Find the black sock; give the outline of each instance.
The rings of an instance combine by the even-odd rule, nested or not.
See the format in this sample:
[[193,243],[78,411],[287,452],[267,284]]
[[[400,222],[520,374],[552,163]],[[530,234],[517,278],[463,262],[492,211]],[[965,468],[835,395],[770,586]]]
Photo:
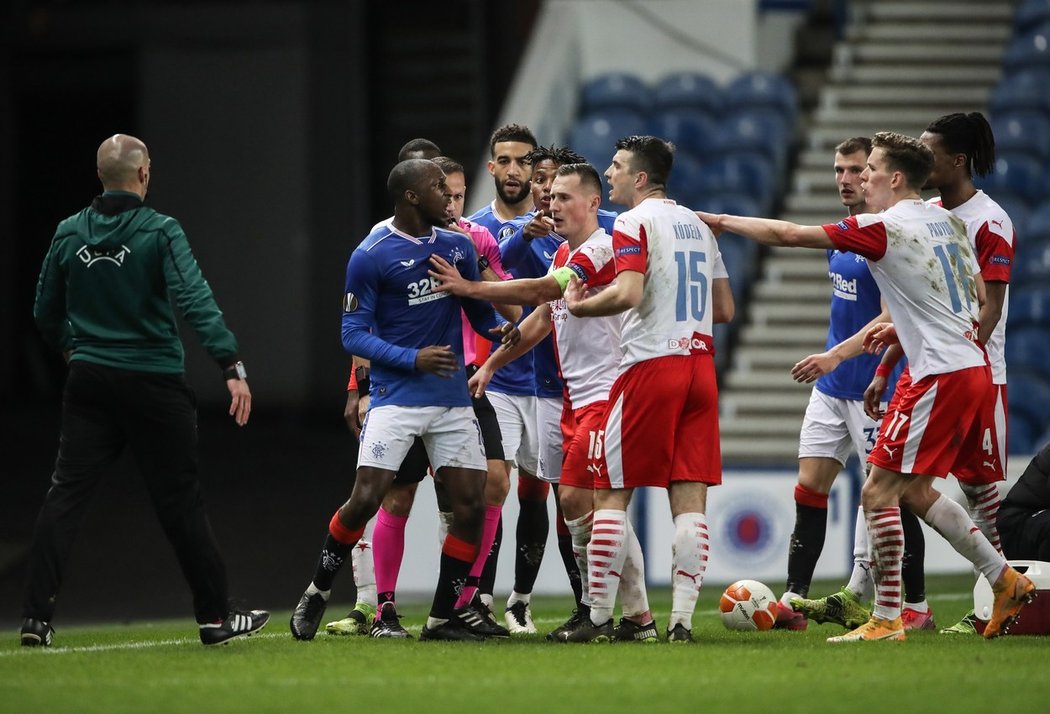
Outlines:
[[452,617],[459,594],[466,584],[472,563],[455,558],[442,551],[440,558],[440,567],[438,581],[430,614],[434,618],[448,619]]
[[[349,560],[354,544],[345,544],[335,540],[332,535],[328,533],[322,549],[313,579],[313,584],[320,590],[326,591],[331,589],[335,577],[345,562]],[[356,599],[356,587],[353,595]]]
[[549,529],[549,520],[546,501],[521,500],[516,530],[516,543],[514,592],[524,594],[531,593],[539,572],[543,557]]
[[925,600],[925,580],[924,565],[925,543],[923,530],[918,517],[908,509],[901,507],[900,511],[904,537],[904,550],[901,568],[902,579],[904,588],[905,602],[918,603]]
[[496,577],[496,571],[503,531],[502,515],[499,520],[493,544],[484,566],[482,573],[479,579],[479,593],[492,596],[494,589],[494,585]]
[[394,590],[387,592],[383,592],[377,593],[377,611],[381,610],[383,605],[386,603],[394,604],[396,602]]
[[558,539],[558,547],[572,590],[578,607],[582,599],[582,578],[573,552],[571,535],[567,534],[559,534]]
[[825,539],[827,520],[827,509],[796,503],[796,520],[795,529],[791,536],[788,560],[788,575],[785,589],[805,598],[808,594],[816,564],[819,559]]

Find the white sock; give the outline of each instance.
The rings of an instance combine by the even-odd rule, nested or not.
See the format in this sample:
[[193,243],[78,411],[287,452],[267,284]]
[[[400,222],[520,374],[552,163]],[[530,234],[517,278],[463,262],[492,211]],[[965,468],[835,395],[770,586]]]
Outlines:
[[792,609],[789,601],[793,598],[797,598],[801,599],[804,597],[800,594],[789,590],[784,592],[779,601],[785,608]]
[[479,597],[482,603],[484,604],[491,610],[494,603],[494,598],[492,594],[479,594]]
[[514,604],[518,602],[524,602],[527,606],[530,602],[531,598],[531,593],[519,593],[513,590],[508,599],[506,607],[509,608]]
[[429,615],[426,622],[426,628],[432,630],[443,625],[448,622],[448,618],[436,618]]
[[951,499],[941,495],[928,510],[924,520],[952,545],[955,550],[968,559],[987,578],[989,583],[995,583],[1006,565],[1005,558],[992,545],[987,538],[976,526],[963,507]]
[[904,536],[899,507],[895,506],[875,509],[864,513],[875,566],[875,599],[873,615],[884,620],[893,620],[900,617],[902,592],[901,568],[903,553]]
[[929,611],[929,607],[928,603],[925,599],[920,602],[905,602],[906,608],[913,610],[920,613],[926,613]]
[[326,602],[329,598],[332,590],[321,590],[315,586],[315,584],[311,581],[306,590],[306,594],[311,595],[320,594]]
[[692,617],[706,570],[709,552],[709,538],[705,513],[683,513],[674,518],[675,530],[672,552],[672,610],[667,629],[672,630],[677,624],[681,624],[687,629],[692,629]]
[[647,613],[650,609],[646,591],[644,556],[638,539],[631,523],[627,520],[627,532],[626,555],[620,582],[620,593],[623,617],[635,617]]
[[587,548],[591,538],[594,513],[592,511],[577,519],[565,520],[566,526],[570,533],[574,558],[580,571],[582,592],[581,600],[584,605],[590,606],[588,562],[587,557]]
[[373,552],[370,541],[362,539],[354,546],[351,556],[354,580],[357,587],[357,602],[366,604],[374,608],[377,606],[377,597],[374,566]]
[[868,533],[863,508],[858,506],[858,515],[855,523],[854,542],[854,564],[849,582],[845,587],[862,602],[867,602],[871,600],[874,594],[874,582],[871,571],[872,559],[868,543]]
[[990,543],[998,552],[1002,552],[996,520],[1001,501],[998,485],[994,484],[988,484],[973,486],[959,482],[959,485],[967,499],[969,512],[973,521],[985,536]]
[[624,510],[602,509],[595,512],[591,538],[587,551],[591,605],[591,622],[596,626],[611,620],[626,554],[627,526],[627,516]]

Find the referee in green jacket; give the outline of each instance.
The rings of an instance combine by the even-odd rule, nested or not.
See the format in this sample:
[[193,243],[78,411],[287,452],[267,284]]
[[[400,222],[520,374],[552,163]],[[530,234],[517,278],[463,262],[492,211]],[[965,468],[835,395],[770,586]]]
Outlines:
[[171,303],[176,304],[222,372],[231,396],[230,414],[241,427],[249,421],[251,395],[235,337],[227,327],[178,222],[143,205],[150,179],[150,158],[144,142],[120,133],[102,142],[97,154],[97,173],[105,191],[89,206],[59,224],[39,276],[33,316],[45,340],[69,360],[69,372],[63,393],[61,439],[51,486],[36,521],[23,606],[22,645],[50,646],[54,630],[51,624],[64,567],[90,498],[102,476],[126,446],[131,449],[163,527],[191,589],[201,641],[208,646],[255,633],[267,623],[270,614],[260,610],[236,612],[229,609],[225,567],[205,511],[199,487],[195,398],[184,378],[184,356]]

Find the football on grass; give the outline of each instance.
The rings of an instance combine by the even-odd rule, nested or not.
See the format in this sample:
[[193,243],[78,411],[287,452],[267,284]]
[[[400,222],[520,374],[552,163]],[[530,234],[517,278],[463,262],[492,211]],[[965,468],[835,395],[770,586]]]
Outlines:
[[727,629],[740,631],[769,630],[773,628],[777,610],[777,600],[772,591],[764,584],[755,580],[745,579],[736,582],[727,587],[721,597],[719,605],[722,622]]

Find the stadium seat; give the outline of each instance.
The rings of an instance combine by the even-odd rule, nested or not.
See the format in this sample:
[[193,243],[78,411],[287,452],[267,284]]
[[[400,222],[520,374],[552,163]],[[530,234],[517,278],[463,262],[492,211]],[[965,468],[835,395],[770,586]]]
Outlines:
[[1026,68],[1045,68],[1050,67],[1050,23],[1044,23],[1028,31],[1014,39],[1004,52],[1002,61],[1005,69],[1012,70]]
[[1041,162],[1029,153],[1003,151],[998,154],[993,172],[983,177],[975,177],[975,184],[994,198],[1000,190],[1014,193],[1025,198],[1030,204],[1042,198],[1043,186],[1043,167]]
[[797,114],[797,93],[793,85],[781,75],[765,72],[748,72],[734,79],[725,89],[725,104],[731,110],[738,110],[744,108],[771,108],[781,113],[782,117],[793,127]]
[[1008,73],[992,91],[989,100],[989,111],[994,116],[1010,111],[1023,110],[1032,110],[1047,111],[1050,107],[1050,73],[1045,69],[1025,69]]
[[595,111],[577,119],[569,134],[569,146],[582,155],[601,172],[607,167],[615,151],[614,146],[616,141],[625,136],[645,133],[646,121],[642,115],[636,112],[626,110]]
[[761,216],[760,204],[748,194],[724,191],[705,193],[697,198],[691,207],[706,212],[718,214],[729,214],[743,216]]
[[581,104],[581,113],[589,113],[599,110],[632,110],[641,113],[646,112],[650,102],[650,92],[648,86],[637,76],[621,72],[614,72],[597,76],[585,82],[580,90]]
[[687,151],[704,161],[715,152],[718,130],[718,125],[710,115],[700,110],[683,108],[677,108],[657,112],[650,118],[648,129],[650,134],[663,138],[675,144],[677,149]]
[[704,74],[692,72],[675,72],[667,75],[658,82],[651,95],[653,113],[660,113],[670,110],[688,109],[697,110],[716,115],[722,110],[722,91],[713,79]]
[[1039,288],[1050,285],[1050,242],[1030,243],[1026,244],[1019,242],[1011,272],[1011,280],[1012,292],[1017,293],[1022,289]]
[[[1014,194],[1005,192],[998,192],[994,195],[989,194],[1009,216],[1014,226],[1014,229],[1018,236],[1027,241],[1028,229],[1033,213],[1025,199]],[[1050,231],[1050,222],[1045,224]]]
[[1037,443],[1041,429],[1026,414],[1010,409],[1008,420],[1008,454],[1022,454],[1027,455],[1036,453],[1039,447]]
[[773,162],[764,154],[749,152],[740,152],[721,156],[718,160],[704,164],[700,187],[704,195],[725,192],[742,193],[753,197],[759,205],[759,215],[769,215],[777,194],[775,168]]
[[1050,20],[1050,0],[1024,0],[1015,12],[1014,21],[1015,33],[1019,35],[1027,32]]
[[1029,109],[1003,112],[994,116],[991,123],[997,152],[1011,151],[1024,152],[1034,152],[1044,160],[1050,159],[1050,118],[1044,112]]
[[[1021,327],[1010,327],[1006,337],[1006,364],[1010,373],[1016,370],[1022,370],[1040,375],[1044,379],[1050,381],[1050,320],[1042,325],[1028,325]],[[1048,418],[1050,418],[1050,404],[1043,406]],[[1013,396],[1012,388],[1009,397]]]
[[686,152],[676,152],[671,173],[668,182],[668,197],[685,206],[693,207],[694,199],[699,195],[701,186],[702,168],[700,160]]
[[1050,401],[1050,382],[1038,374],[1020,370],[1012,370],[1008,376],[1008,407],[1011,420],[1016,414],[1020,414],[1032,422],[1037,434],[1043,433],[1050,425],[1050,411],[1046,408]]
[[718,154],[723,155],[740,152],[756,152],[764,154],[771,159],[777,169],[778,185],[780,175],[787,166],[787,160],[794,142],[793,132],[777,113],[768,109],[745,109],[733,113],[723,119],[719,126],[719,132],[716,139]]
[[[1011,290],[1009,298],[1008,325],[1008,350],[1013,337],[1015,328],[1036,327],[1042,330],[1050,341],[1050,286],[1022,286]],[[1049,352],[1043,355],[1043,360],[1050,356]]]

